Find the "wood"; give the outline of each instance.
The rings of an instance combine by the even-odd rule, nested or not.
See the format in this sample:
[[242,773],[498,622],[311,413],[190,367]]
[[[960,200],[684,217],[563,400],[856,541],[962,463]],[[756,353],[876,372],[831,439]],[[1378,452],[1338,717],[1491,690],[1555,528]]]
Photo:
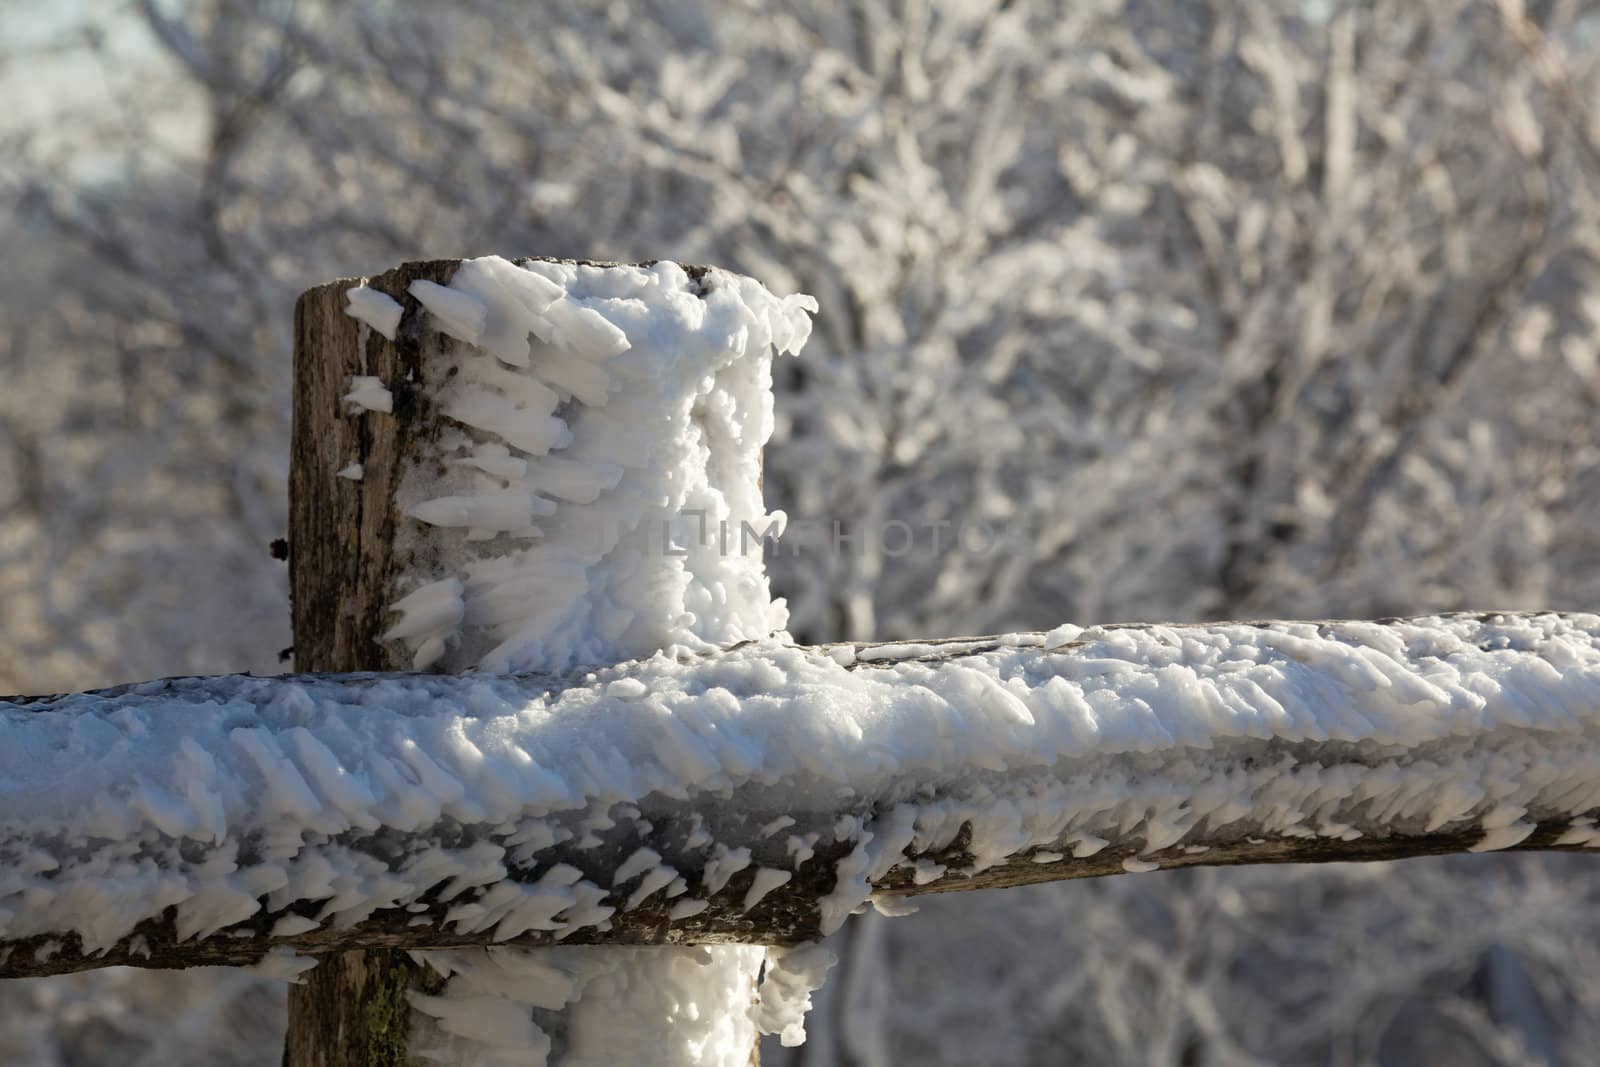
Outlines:
[[404,995],[409,988],[434,994],[445,984],[436,973],[413,962],[404,951],[364,949],[327,955],[311,973],[321,980],[290,987],[290,995],[301,1024],[289,1026],[283,1063],[338,1067],[346,1065],[407,1063],[406,1045],[410,1021],[410,1007]]
[[[399,301],[406,310],[393,343],[346,314],[345,291],[360,282],[348,279],[309,290],[299,298],[295,311],[293,426],[291,450],[289,556],[294,664],[301,671],[359,671],[401,669],[379,643],[395,578],[409,562],[396,556],[394,495],[407,460],[422,435],[435,426],[421,388],[424,359],[439,343],[438,336],[419,328],[418,303],[406,290],[418,278],[447,285],[459,261],[410,262],[368,281],[369,285]],[[400,953],[343,946],[348,950],[328,957],[290,989],[284,1067],[400,1067],[404,1062],[410,1012],[402,992],[417,970]],[[349,412],[342,399],[354,374],[381,377],[393,395],[393,413]],[[353,461],[363,464],[361,481],[338,478],[335,473]]]

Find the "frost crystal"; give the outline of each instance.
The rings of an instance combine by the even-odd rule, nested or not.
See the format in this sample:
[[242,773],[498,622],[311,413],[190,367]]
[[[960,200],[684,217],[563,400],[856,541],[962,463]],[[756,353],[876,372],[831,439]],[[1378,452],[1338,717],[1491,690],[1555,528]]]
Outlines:
[[393,341],[403,313],[402,306],[386,294],[362,284],[346,291],[347,308],[346,313],[374,329],[387,339]]
[[785,625],[784,605],[770,601],[757,531],[770,524],[759,482],[761,448],[773,430],[769,353],[799,350],[809,332],[810,297],[775,297],[750,279],[710,269],[693,277],[675,263],[601,268],[534,261],[521,265],[492,256],[463,263],[448,286],[418,281],[411,288],[441,330],[460,341],[429,361],[425,385],[454,429],[404,475],[397,499],[414,523],[401,534],[401,548],[438,563],[412,577],[425,587],[455,580],[462,590],[462,615],[452,627],[401,624],[389,633],[436,669],[559,670],[583,663],[610,663],[672,647],[698,649],[769,636]]

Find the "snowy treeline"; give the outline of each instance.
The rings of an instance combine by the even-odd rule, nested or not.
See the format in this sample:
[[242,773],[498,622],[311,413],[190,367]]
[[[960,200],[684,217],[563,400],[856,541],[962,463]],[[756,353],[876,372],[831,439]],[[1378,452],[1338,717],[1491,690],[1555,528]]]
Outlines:
[[[1600,126],[1587,107],[1600,89],[1600,6],[1568,0],[1405,3],[1102,2],[527,5],[492,0],[437,7],[151,1],[1,37],[7,76],[57,69],[56,107],[0,118],[0,199],[7,208],[0,399],[0,690],[51,691],[187,671],[270,670],[288,640],[281,568],[264,549],[284,524],[289,307],[300,288],[411,258],[495,252],[717,263],[822,301],[806,359],[781,366],[777,436],[765,462],[768,505],[857,536],[842,549],[779,550],[769,563],[802,640],[886,638],[1136,619],[1367,616],[1478,606],[1592,608],[1600,591],[1600,450],[1592,439],[1600,390]],[[799,1063],[1579,1063],[1600,1036],[1600,1001],[1583,977],[1600,957],[1592,878],[1580,859],[1420,861],[1396,868],[1190,872],[940,900],[913,918],[856,927]],[[277,1062],[269,1003],[240,977],[182,976],[152,1005],[149,977],[0,987],[6,1059]],[[255,1044],[214,1047],[241,1015],[257,1020]],[[911,552],[873,536],[893,519],[918,535]]]

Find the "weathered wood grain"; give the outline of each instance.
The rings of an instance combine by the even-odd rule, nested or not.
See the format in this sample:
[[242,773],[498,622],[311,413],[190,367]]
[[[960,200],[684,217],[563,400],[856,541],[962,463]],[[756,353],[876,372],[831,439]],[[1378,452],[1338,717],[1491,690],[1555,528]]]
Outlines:
[[[345,291],[361,282],[347,279],[306,291],[295,308],[293,427],[291,448],[289,556],[294,663],[301,671],[361,671],[399,668],[380,644],[395,579],[410,561],[397,557],[395,492],[421,437],[437,426],[422,388],[425,359],[441,344],[438,334],[423,328],[417,300],[406,291],[415,279],[447,285],[460,263],[451,259],[407,263],[366,282],[401,303],[404,311],[393,342],[346,314]],[[404,955],[373,942],[319,947],[323,962],[291,989],[284,1067],[390,1066],[404,1064],[409,1012],[402,990],[421,975]],[[393,395],[393,413],[347,411],[343,398],[354,375],[379,376]],[[360,481],[339,478],[335,473],[354,461],[365,471]]]

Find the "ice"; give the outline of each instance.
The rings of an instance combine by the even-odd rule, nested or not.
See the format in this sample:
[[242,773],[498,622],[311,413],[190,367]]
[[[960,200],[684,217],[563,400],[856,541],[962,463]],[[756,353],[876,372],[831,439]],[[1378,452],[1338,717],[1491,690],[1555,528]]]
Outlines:
[[358,410],[391,413],[393,409],[393,396],[378,376],[355,375],[351,377],[349,389],[342,399],[350,407]]
[[476,344],[485,330],[489,313],[489,306],[466,290],[458,288],[448,288],[427,280],[418,279],[408,285],[408,292],[422,304],[440,331],[469,344]]
[[416,585],[459,578],[465,587],[463,622],[450,633],[395,634],[415,660],[436,669],[513,671],[615,662],[672,646],[703,647],[765,637],[782,630],[787,614],[769,595],[759,543],[724,550],[718,533],[768,518],[760,490],[760,451],[773,429],[769,363],[773,351],[796,351],[809,331],[808,299],[774,296],[750,279],[713,270],[697,281],[675,264],[566,270],[557,264],[486,258],[464,262],[448,286],[415,284],[413,291],[450,335],[462,341],[429,358],[423,392],[461,432],[443,435],[402,472],[398,500],[413,522],[399,532],[398,546],[419,562]]
[[754,1015],[762,1032],[779,1034],[783,1045],[793,1047],[805,1042],[804,1015],[811,1007],[811,993],[820,988],[828,971],[838,960],[833,952],[819,943],[791,949],[769,951],[760,989],[760,999]]
[[346,290],[347,314],[366,324],[390,341],[394,340],[403,312],[402,306],[388,295],[363,284]]

